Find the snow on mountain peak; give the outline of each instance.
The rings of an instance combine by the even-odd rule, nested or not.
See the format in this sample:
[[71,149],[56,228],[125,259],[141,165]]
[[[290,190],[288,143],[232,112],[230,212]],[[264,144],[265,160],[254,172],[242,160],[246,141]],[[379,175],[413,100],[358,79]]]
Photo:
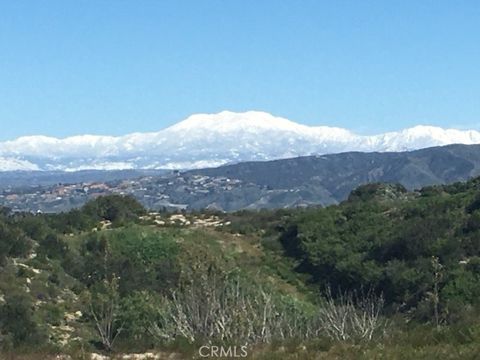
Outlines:
[[455,143],[468,144],[480,144],[480,132],[472,130],[443,129],[439,127],[420,125],[400,131],[368,136],[358,135],[346,129],[326,126],[307,126],[260,111],[250,111],[241,113],[223,111],[216,114],[195,114],[180,122],[161,131],[149,133],[135,133],[117,137],[112,136],[80,135],[61,139],[44,136],[24,136],[12,141],[0,142],[0,171],[21,170],[66,170],[70,171],[87,169],[184,168],[206,167],[242,161],[279,159],[289,157],[350,151],[402,151]]
[[269,129],[296,131],[301,125],[284,118],[274,116],[268,113],[259,111],[250,111],[242,113],[238,113],[227,111],[223,111],[216,114],[195,114],[167,129],[174,131],[204,130],[216,132],[224,132],[240,130]]

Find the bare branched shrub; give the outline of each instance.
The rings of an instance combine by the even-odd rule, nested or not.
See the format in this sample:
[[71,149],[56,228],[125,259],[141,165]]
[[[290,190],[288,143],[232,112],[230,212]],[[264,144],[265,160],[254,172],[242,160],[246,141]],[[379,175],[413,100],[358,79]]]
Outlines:
[[93,318],[96,330],[104,347],[109,351],[113,350],[113,346],[115,341],[124,328],[121,322],[119,284],[119,277],[113,274],[109,277],[108,260],[110,253],[108,242],[106,245],[103,261],[103,273],[105,274],[103,280],[93,285],[91,291],[85,293],[86,299],[84,300],[87,304],[90,316]]
[[101,289],[93,293],[93,295],[88,295],[89,299],[88,302],[90,315],[92,316],[97,332],[100,337],[102,343],[107,350],[112,351],[114,343],[124,326],[120,322],[120,307],[119,302],[120,298],[118,292],[118,278],[114,277],[110,280],[104,280],[101,285],[96,288]]
[[169,310],[150,324],[148,331],[158,339],[170,340],[177,336],[181,336],[192,342],[203,339],[227,341],[244,341],[250,343],[270,343],[274,340],[303,339],[324,336],[343,341],[372,340],[375,335],[383,334],[386,328],[386,323],[380,315],[384,302],[383,297],[377,297],[370,293],[362,297],[351,294],[341,294],[336,301],[328,290],[325,300],[316,308],[306,308],[304,304],[297,300],[271,292],[238,276],[213,274],[209,275],[202,274],[197,279],[173,292],[168,300]]
[[263,342],[268,343],[275,338],[302,337],[306,326],[306,318],[299,316],[302,312],[293,304],[282,303],[282,299],[273,297],[269,292],[259,287],[248,284],[238,276],[227,276],[212,275],[201,277],[187,286],[172,293],[170,305],[171,309],[169,317],[164,317],[160,322],[152,323],[149,331],[158,338],[167,339],[174,334],[183,336],[191,341],[201,338],[217,339],[225,341],[232,340],[240,340],[253,343]]
[[322,331],[331,338],[337,340],[364,340],[368,341],[372,340],[375,335],[383,336],[387,329],[388,324],[386,320],[380,316],[384,305],[384,300],[383,296],[376,296],[373,292],[369,292],[360,296],[356,293],[340,293],[336,300],[334,299],[329,288],[327,288],[325,298],[319,309],[318,315],[319,317],[317,333]]

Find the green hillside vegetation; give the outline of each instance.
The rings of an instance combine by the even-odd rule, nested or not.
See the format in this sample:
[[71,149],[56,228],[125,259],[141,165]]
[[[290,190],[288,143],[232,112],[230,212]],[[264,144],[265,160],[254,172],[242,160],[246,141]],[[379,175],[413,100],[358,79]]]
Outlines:
[[227,214],[210,212],[178,213],[149,213],[132,198],[120,196],[101,197],[76,210],[55,215],[0,212],[0,359],[55,359],[58,354],[70,355],[72,359],[89,359],[91,352],[120,358],[121,354],[153,352],[179,359],[198,358],[198,348],[203,344],[248,345],[250,359],[434,359],[477,359],[480,353],[480,189],[480,177],[465,183],[425,188],[411,193],[400,185],[372,184],[362,186],[353,191],[346,202],[324,208],[248,211]]

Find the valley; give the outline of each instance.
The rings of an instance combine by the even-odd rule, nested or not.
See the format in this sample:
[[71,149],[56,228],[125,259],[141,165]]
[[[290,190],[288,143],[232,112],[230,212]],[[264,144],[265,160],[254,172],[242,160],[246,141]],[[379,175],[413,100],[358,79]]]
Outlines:
[[379,182],[398,183],[411,191],[426,186],[467,180],[480,174],[480,145],[449,145],[406,152],[366,153],[354,152],[294,158],[270,161],[246,162],[213,168],[189,170],[150,170],[70,172],[7,172],[0,175],[0,205],[8,207],[15,211],[56,213],[76,208],[99,196],[111,194],[131,195],[152,211],[182,211],[207,210],[228,212],[242,210],[248,210],[326,206],[344,201],[353,189],[363,184]]

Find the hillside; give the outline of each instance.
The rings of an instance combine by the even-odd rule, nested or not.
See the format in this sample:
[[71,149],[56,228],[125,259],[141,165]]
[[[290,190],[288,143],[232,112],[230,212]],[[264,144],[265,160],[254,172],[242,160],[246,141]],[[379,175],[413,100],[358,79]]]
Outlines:
[[480,177],[464,183],[429,187],[410,193],[402,185],[368,184],[355,189],[344,203],[324,208],[228,213],[198,212],[182,214],[148,213],[132,198],[120,196],[99,197],[78,210],[56,215],[13,214],[4,209],[0,215],[0,346],[6,359],[18,359],[14,354],[42,354],[43,359],[58,354],[70,354],[73,359],[88,359],[91,353],[121,356],[127,352],[149,352],[155,358],[198,359],[198,348],[208,340],[220,344],[246,344],[251,359],[373,358],[474,359],[479,350],[480,285]]
[[58,184],[63,184],[101,182],[117,181],[121,180],[134,179],[147,176],[157,176],[169,173],[169,171],[161,170],[85,170],[81,171],[70,172],[60,171],[5,171],[0,173],[0,190],[11,188],[26,188],[51,186]]
[[411,190],[434,184],[445,184],[469,179],[480,174],[480,145],[451,145],[406,152],[368,153],[355,152],[295,158],[263,162],[249,162],[213,168],[185,171],[164,172],[152,170],[136,171],[98,171],[66,172],[4,173],[0,178],[0,188],[5,184],[0,196],[0,204],[16,211],[47,212],[59,212],[78,207],[100,195],[117,194],[127,194],[133,196],[150,210],[197,210],[206,209],[230,212],[245,209],[266,209],[289,208],[336,204],[346,199],[351,191],[360,185],[372,182],[399,183]]
[[[224,177],[236,179],[262,187],[266,187],[270,190],[284,191],[296,201],[289,199],[293,204],[316,204],[327,205],[345,200],[350,192],[360,185],[373,182],[400,183],[411,191],[428,185],[445,184],[469,179],[480,174],[480,145],[450,145],[441,147],[435,147],[408,152],[369,153],[355,152],[305,157],[263,162],[249,162],[209,169],[193,170],[188,173],[204,175],[212,177]],[[280,200],[275,204],[273,198],[271,202],[263,200],[270,207],[281,207],[288,206],[289,202]],[[261,207],[262,199],[258,199],[258,204],[251,207],[256,208]],[[268,198],[268,193],[262,195]]]

